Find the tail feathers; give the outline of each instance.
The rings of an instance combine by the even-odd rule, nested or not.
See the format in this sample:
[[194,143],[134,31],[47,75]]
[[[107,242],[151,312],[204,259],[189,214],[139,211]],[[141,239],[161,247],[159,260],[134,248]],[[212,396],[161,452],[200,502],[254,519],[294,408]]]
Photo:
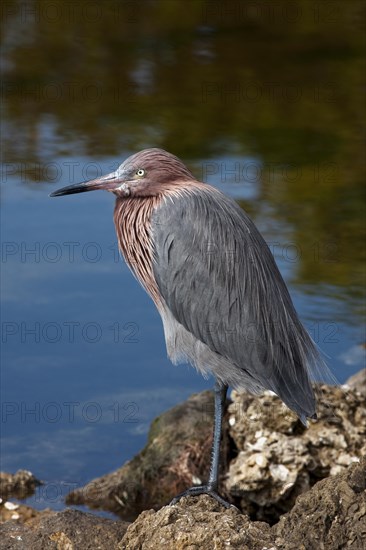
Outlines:
[[296,378],[291,377],[285,369],[275,369],[275,374],[269,382],[270,389],[276,393],[288,407],[296,413],[303,424],[307,427],[307,418],[312,418],[316,417],[316,398],[308,374],[302,365],[297,365],[297,374]]
[[267,355],[266,360],[271,358],[273,367],[267,380],[265,386],[275,392],[283,401],[286,405],[298,415],[302,423],[307,427],[307,418],[316,418],[316,399],[312,381],[323,382],[333,385],[339,384],[328,368],[317,347],[296,317],[296,322],[287,328],[288,337],[280,339],[280,344],[272,347],[272,354]]

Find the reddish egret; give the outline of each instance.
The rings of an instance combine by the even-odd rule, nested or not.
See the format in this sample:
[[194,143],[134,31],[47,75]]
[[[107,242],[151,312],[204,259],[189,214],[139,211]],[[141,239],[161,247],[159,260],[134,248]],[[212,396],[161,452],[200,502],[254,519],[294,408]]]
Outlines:
[[260,233],[244,211],[232,200],[213,187],[198,181],[177,157],[161,149],[151,148],[132,155],[114,172],[87,182],[65,187],[50,195],[57,196],[102,189],[114,193],[116,197],[114,220],[120,249],[127,263],[154,302],[162,318],[168,354],[173,363],[188,361],[204,375],[212,374],[215,379],[215,419],[209,480],[206,485],[192,487],[175,498],[173,504],[184,495],[209,494],[225,506],[230,505],[218,495],[219,454],[223,411],[228,386],[257,393],[265,389],[273,391],[306,424],[306,417],[316,418],[314,394],[310,380],[315,371],[326,369],[313,342],[299,320],[284,282],[271,253]]

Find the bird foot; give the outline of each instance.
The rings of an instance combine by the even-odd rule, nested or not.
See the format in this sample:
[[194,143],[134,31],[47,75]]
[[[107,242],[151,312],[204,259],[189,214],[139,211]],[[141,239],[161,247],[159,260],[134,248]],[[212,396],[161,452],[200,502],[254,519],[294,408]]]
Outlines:
[[226,501],[213,489],[208,485],[202,485],[200,486],[194,486],[184,491],[173,498],[169,505],[175,505],[182,497],[191,496],[197,496],[202,494],[206,494],[215,499],[219,503],[226,508],[233,508],[238,510],[235,506],[230,503]]

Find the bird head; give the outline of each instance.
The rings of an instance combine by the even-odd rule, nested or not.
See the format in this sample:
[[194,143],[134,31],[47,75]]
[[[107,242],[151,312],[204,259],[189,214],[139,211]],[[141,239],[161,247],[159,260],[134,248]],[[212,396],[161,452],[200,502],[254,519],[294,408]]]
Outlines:
[[113,193],[120,198],[134,197],[153,196],[163,192],[165,188],[183,181],[194,180],[194,177],[181,161],[175,156],[162,149],[154,148],[149,148],[141,151],[127,158],[119,167],[116,171],[89,181],[76,184],[61,188],[50,194],[51,197],[84,192],[95,190],[105,190]]

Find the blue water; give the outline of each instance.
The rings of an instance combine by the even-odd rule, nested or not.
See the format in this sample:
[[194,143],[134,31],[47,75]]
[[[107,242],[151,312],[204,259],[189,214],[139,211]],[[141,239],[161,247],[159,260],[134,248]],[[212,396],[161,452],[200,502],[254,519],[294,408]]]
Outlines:
[[[61,167],[68,161],[79,162],[72,179],[62,171],[56,183],[27,184],[10,176],[3,183],[2,242],[2,470],[13,472],[21,468],[30,470],[46,483],[30,501],[34,506],[62,508],[64,495],[70,490],[120,466],[143,447],[151,420],[166,409],[184,400],[192,393],[211,387],[212,380],[206,381],[189,366],[172,366],[167,358],[161,322],[153,304],[119,257],[112,217],[115,198],[107,192],[50,199],[48,193],[57,188],[83,179],[82,166],[95,162],[101,172],[109,172],[116,159],[95,158],[59,159]],[[292,275],[297,263],[285,257],[280,247],[277,261],[286,279],[300,316],[326,356],[333,373],[342,383],[362,366],[363,354],[357,352],[362,336],[361,330],[350,320],[339,314],[340,304],[320,287],[309,289],[291,285]],[[217,174],[210,180],[233,197],[240,196],[250,202],[256,198],[256,187],[248,182],[239,192],[234,183],[223,182]],[[259,213],[256,220],[267,241],[282,242],[286,227],[274,223],[270,235],[266,228],[269,220]]]

